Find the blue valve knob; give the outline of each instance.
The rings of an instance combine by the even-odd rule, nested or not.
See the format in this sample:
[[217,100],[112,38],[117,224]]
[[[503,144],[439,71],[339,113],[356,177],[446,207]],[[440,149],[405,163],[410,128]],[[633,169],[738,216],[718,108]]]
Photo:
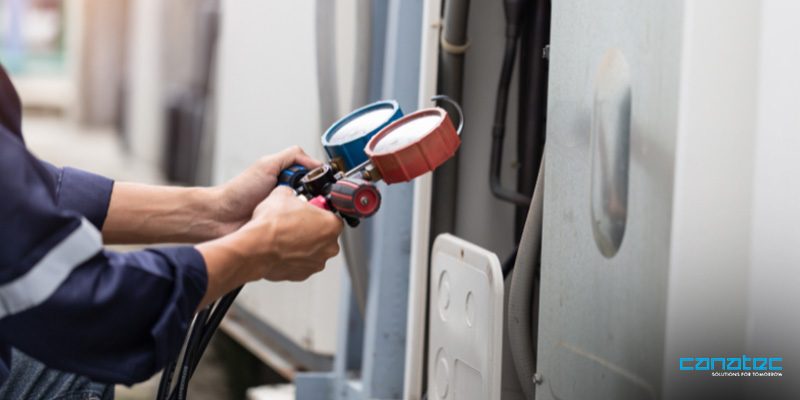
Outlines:
[[299,164],[295,164],[281,171],[278,177],[278,186],[286,186],[290,187],[294,189],[298,189],[301,185],[301,179],[310,171],[305,167]]

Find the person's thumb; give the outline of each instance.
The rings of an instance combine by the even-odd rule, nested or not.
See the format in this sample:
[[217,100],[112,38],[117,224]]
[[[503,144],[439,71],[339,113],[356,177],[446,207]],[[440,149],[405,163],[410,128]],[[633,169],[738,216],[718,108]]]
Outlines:
[[276,187],[270,194],[270,198],[271,196],[282,197],[294,197],[296,196],[296,192],[291,188],[290,187],[281,185],[281,186]]

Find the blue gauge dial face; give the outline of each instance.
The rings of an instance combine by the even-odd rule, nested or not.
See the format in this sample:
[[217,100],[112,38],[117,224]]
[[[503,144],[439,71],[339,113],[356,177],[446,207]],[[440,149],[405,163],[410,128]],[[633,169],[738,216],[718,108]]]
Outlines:
[[374,131],[391,119],[396,111],[388,107],[383,107],[362,114],[350,120],[344,124],[332,134],[328,141],[328,145],[337,145],[347,143]]

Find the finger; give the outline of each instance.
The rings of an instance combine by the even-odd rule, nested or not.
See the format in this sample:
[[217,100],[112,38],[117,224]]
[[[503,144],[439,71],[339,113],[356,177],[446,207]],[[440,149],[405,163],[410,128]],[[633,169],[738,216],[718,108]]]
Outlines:
[[286,280],[293,281],[297,282],[306,280],[308,278],[312,275],[324,269],[324,263],[314,263],[312,264],[305,264],[301,267],[299,266],[295,266],[290,274],[287,275]]
[[316,263],[309,269],[310,275],[315,274],[324,270],[326,266],[326,262],[322,262]]
[[332,258],[337,255],[340,251],[340,247],[337,242],[335,242],[331,245],[326,247],[325,251],[324,252],[325,258],[328,259]]
[[338,237],[342,232],[344,228],[344,221],[339,217],[332,213],[329,213],[329,216],[326,217],[326,223],[331,229],[331,233],[334,237]]
[[321,165],[322,163],[308,156],[300,146],[292,146],[278,153],[279,170],[283,170],[295,164],[299,164],[311,169],[315,168]]
[[317,269],[312,272],[315,274],[321,272],[326,268],[326,264],[324,263],[322,264],[320,264]]
[[272,196],[281,197],[296,197],[297,195],[295,191],[291,188],[287,186],[278,186],[270,193],[269,197],[274,197]]
[[317,210],[319,220],[317,222],[321,224],[320,231],[321,233],[329,235],[334,238],[338,237],[344,229],[344,220],[331,211],[319,208],[309,204],[311,206]]
[[310,273],[305,273],[301,275],[296,275],[290,276],[287,280],[286,278],[287,281],[296,282],[300,282],[304,281],[309,278],[312,274],[312,273],[308,272]]
[[322,162],[311,157],[303,152],[300,154],[296,155],[294,162],[295,164],[299,164],[305,166],[306,168],[313,169],[318,167],[322,165]]

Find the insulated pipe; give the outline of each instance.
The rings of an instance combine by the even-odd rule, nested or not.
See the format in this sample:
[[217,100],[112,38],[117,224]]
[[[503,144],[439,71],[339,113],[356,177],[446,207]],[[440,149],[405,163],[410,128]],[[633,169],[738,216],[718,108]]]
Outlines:
[[[444,5],[444,13],[440,44],[439,92],[449,97],[461,104],[462,98],[464,55],[469,45],[467,37],[467,28],[470,0],[447,0]],[[435,238],[438,234],[446,232],[454,232],[456,212],[458,153],[453,158],[434,171],[434,185],[438,188],[433,195],[431,237]],[[454,111],[450,105],[444,103],[442,107],[448,111],[452,117]]]
[[542,229],[543,199],[544,181],[543,183],[544,159],[540,166],[530,207],[518,251],[511,283],[508,308],[508,334],[511,351],[518,378],[527,399],[534,399],[534,388],[533,375],[535,371],[536,361],[535,349],[533,344],[535,332],[533,326],[533,305],[536,298],[534,291],[539,289],[535,283],[540,262]]
[[[468,48],[467,29],[470,0],[448,0],[444,6],[444,14],[442,32],[440,42],[441,47],[439,77],[440,93],[448,96],[457,102],[461,102],[462,94],[464,61],[465,53]],[[443,107],[450,112],[449,106]]]
[[[503,322],[502,364],[501,369],[502,373],[501,380],[501,399],[510,400],[524,399],[524,393],[516,373],[509,339],[509,330],[504,328],[508,326],[508,320],[509,316],[506,311],[503,315]],[[510,289],[512,279],[514,259],[507,259],[503,266],[508,272],[504,279],[504,295],[503,310],[508,310]],[[513,264],[506,269],[505,263],[509,263]]]

